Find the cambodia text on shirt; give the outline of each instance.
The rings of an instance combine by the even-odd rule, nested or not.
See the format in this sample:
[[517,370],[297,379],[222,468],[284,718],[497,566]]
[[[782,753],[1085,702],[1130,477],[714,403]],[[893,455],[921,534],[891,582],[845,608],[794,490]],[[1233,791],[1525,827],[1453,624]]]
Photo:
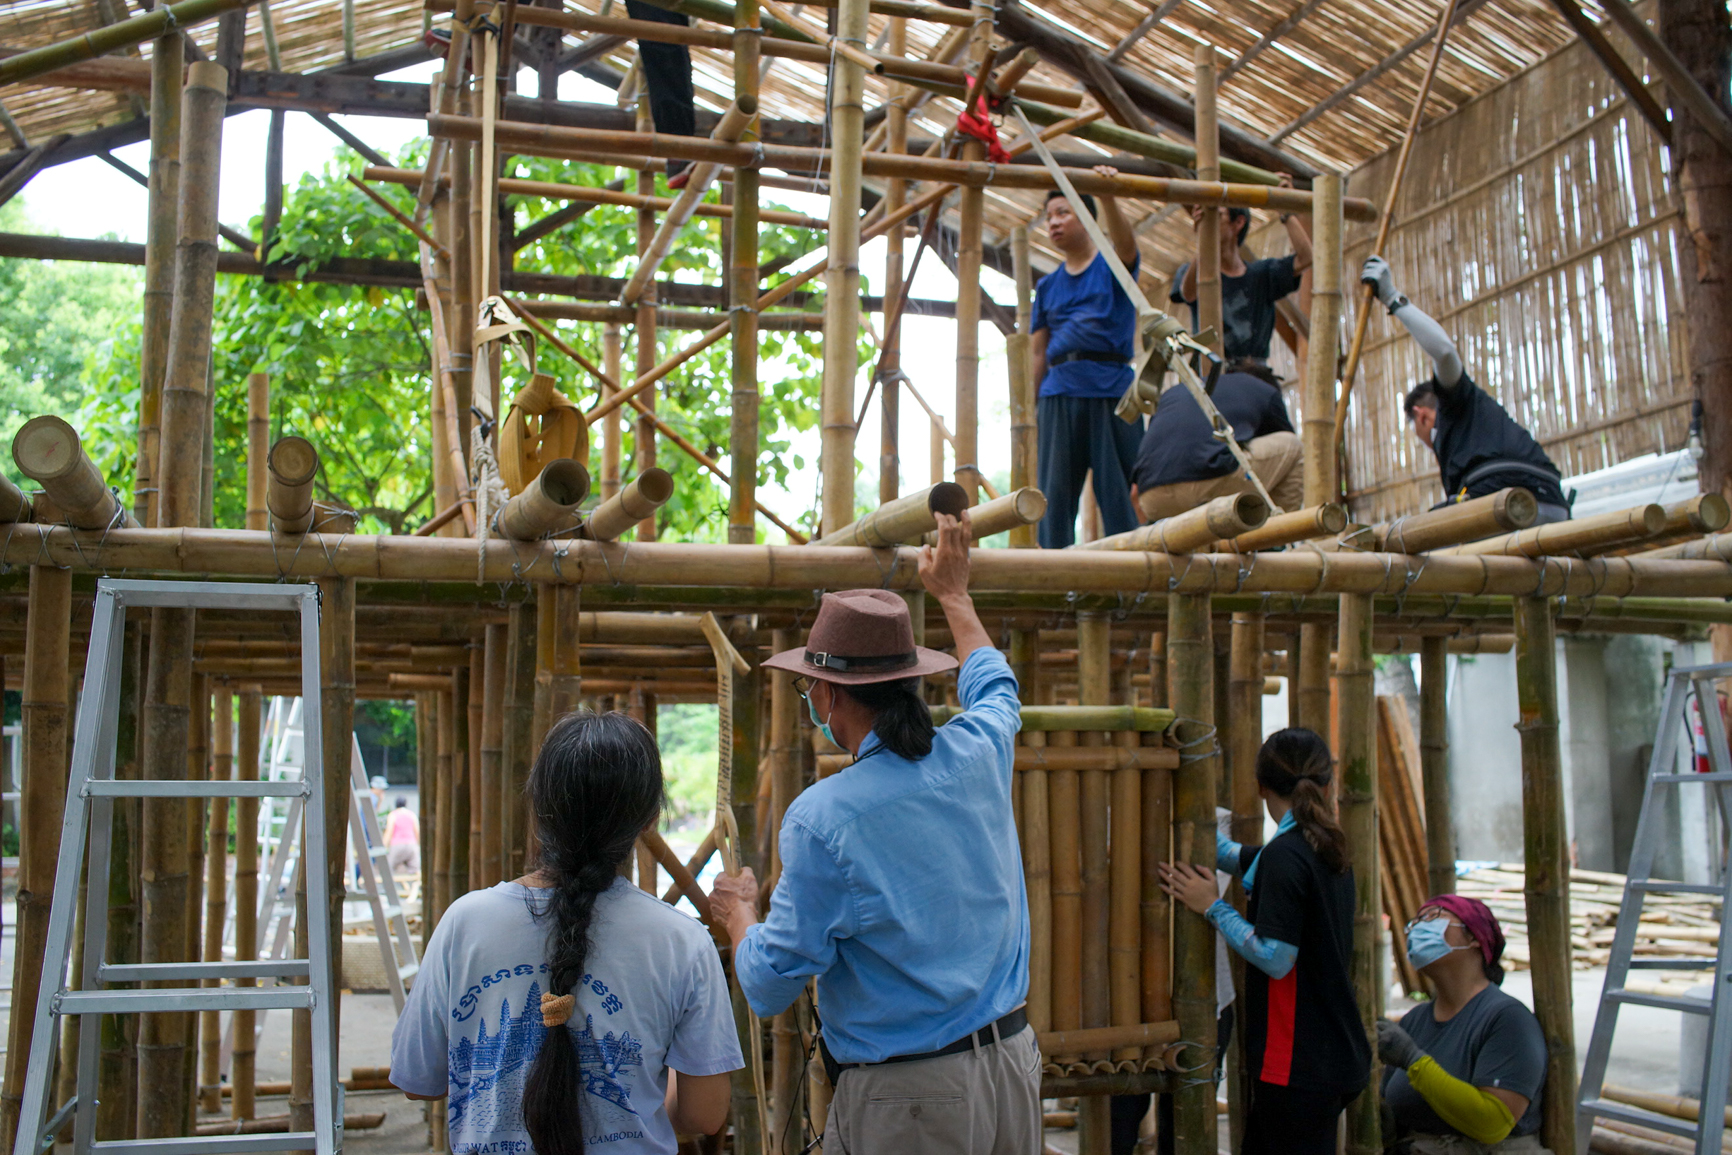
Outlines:
[[[586,1148],[611,1155],[675,1152],[676,1138],[664,1104],[668,1068],[699,1077],[731,1071],[743,1066],[725,978],[710,936],[701,924],[620,878],[597,899],[587,964],[570,1021],[561,1028],[578,1054]],[[454,1155],[528,1155],[532,1149],[521,1111],[525,1082],[546,1036],[539,1003],[549,986],[545,950],[550,920],[533,918],[530,904],[543,904],[542,892],[514,883],[504,883],[454,900],[435,930],[392,1040],[391,1080],[399,1088],[418,1095],[447,1095],[448,1138]]]

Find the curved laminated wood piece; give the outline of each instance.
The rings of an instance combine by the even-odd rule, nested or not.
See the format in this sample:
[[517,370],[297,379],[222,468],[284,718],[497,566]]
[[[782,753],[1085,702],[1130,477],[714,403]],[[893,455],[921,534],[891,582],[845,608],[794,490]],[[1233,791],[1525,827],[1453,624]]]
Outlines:
[[503,536],[515,540],[535,540],[569,524],[578,507],[588,494],[591,486],[590,474],[583,464],[571,458],[561,458],[550,462],[515,496],[499,512],[497,526]]
[[271,447],[266,464],[269,476],[266,505],[277,533],[298,534],[307,532],[314,520],[313,483],[319,467],[318,454],[311,442],[301,436],[291,435],[280,439]]
[[1532,525],[1538,514],[1538,504],[1531,490],[1513,486],[1488,495],[1403,518],[1371,528],[1366,548],[1412,554],[1423,553],[1505,531],[1522,530]]
[[1070,547],[1085,550],[1138,550],[1171,553],[1190,553],[1209,548],[1218,540],[1238,537],[1262,526],[1269,518],[1269,504],[1257,493],[1243,493],[1218,497],[1203,505],[1171,518],[1166,518],[1134,530]]
[[614,496],[596,508],[584,524],[587,536],[593,540],[610,541],[652,515],[671,498],[674,488],[672,475],[665,470],[653,467],[646,470]]
[[12,448],[15,463],[26,476],[39,483],[63,519],[77,529],[102,529],[135,524],[82,447],[80,436],[70,424],[54,415],[40,415],[25,423],[14,437]]
[[1472,542],[1436,552],[1460,555],[1499,555],[1529,557],[1570,554],[1599,547],[1628,543],[1652,537],[1664,529],[1667,519],[1664,507],[1651,503],[1585,518],[1539,525],[1505,535]]

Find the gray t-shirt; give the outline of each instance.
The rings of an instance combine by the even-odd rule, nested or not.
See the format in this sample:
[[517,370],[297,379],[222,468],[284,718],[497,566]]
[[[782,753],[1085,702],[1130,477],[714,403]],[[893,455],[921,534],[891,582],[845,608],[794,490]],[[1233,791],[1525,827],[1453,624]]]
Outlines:
[[[1496,986],[1487,986],[1445,1024],[1434,1021],[1432,1004],[1426,1003],[1408,1012],[1399,1024],[1445,1072],[1476,1087],[1500,1089],[1528,1098],[1528,1109],[1516,1123],[1511,1135],[1534,1135],[1540,1128],[1541,1092],[1546,1075],[1547,1051],[1544,1035],[1535,1015],[1521,1002]],[[1393,1111],[1401,1133],[1461,1134],[1442,1120],[1412,1086],[1405,1070],[1386,1068],[1382,1095]]]
[[[676,1136],[664,1108],[668,1069],[699,1076],[733,1071],[743,1065],[725,978],[714,943],[702,925],[621,878],[597,899],[587,966],[565,1034],[579,1053],[587,1150],[601,1155],[675,1152]],[[540,1000],[547,987],[546,941],[551,922],[531,913],[543,893],[512,882],[457,898],[435,930],[392,1038],[391,1080],[401,1090],[427,1096],[448,1095],[449,1142],[455,1155],[530,1155],[533,1149],[521,1115],[524,1085],[547,1032],[541,1021]]]

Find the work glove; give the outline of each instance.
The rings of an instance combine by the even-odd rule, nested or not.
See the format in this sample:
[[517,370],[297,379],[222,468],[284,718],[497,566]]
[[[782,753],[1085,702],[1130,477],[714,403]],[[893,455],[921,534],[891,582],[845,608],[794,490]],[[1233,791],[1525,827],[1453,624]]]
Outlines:
[[1381,256],[1374,255],[1367,258],[1362,268],[1361,281],[1374,286],[1376,295],[1392,314],[1401,306],[1409,303],[1408,298],[1399,291],[1394,284],[1392,272],[1388,264]]
[[1426,1054],[1403,1028],[1384,1019],[1379,1019],[1376,1023],[1377,1048],[1380,1061],[1387,1066],[1405,1069]]

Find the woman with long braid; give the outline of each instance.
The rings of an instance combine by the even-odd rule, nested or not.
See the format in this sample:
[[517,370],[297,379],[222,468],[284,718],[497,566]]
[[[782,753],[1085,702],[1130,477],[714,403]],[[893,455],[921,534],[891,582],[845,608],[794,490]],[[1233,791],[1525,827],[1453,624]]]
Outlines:
[[450,1145],[455,1155],[614,1155],[675,1152],[677,1134],[714,1133],[725,1123],[729,1098],[728,1073],[744,1065],[716,946],[702,925],[632,885],[617,872],[641,832],[658,821],[665,802],[659,752],[649,730],[626,714],[568,714],[550,728],[525,787],[541,851],[532,874],[457,898],[435,929],[392,1041],[391,1081],[415,1099],[446,1097]]
[[1350,976],[1355,887],[1344,834],[1334,816],[1329,791],[1334,761],[1325,741],[1311,730],[1292,728],[1270,735],[1259,751],[1256,768],[1259,793],[1279,828],[1266,847],[1243,846],[1217,834],[1217,869],[1241,876],[1249,898],[1249,921],[1218,896],[1214,872],[1188,863],[1158,866],[1165,891],[1214,925],[1230,947],[1248,962],[1244,994],[1246,1068],[1254,1080],[1241,1155],[1334,1155],[1338,1115],[1369,1083],[1371,1052]]

